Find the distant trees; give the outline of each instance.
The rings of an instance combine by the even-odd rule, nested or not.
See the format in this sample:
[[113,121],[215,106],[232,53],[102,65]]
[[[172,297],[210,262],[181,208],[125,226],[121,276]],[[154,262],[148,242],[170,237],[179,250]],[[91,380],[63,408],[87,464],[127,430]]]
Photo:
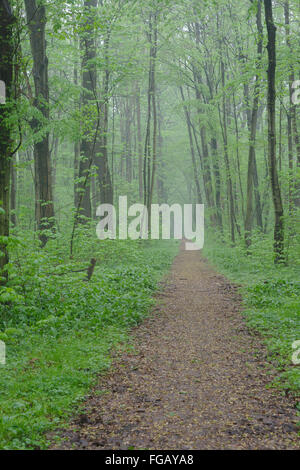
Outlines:
[[[133,201],[144,202],[148,207],[154,202],[203,202],[206,207],[206,220],[222,238],[232,244],[241,243],[250,256],[257,236],[270,235],[270,227],[274,225],[275,261],[283,260],[297,238],[296,218],[299,210],[300,124],[298,107],[293,100],[293,82],[299,78],[296,66],[300,51],[298,38],[299,12],[296,0],[284,0],[280,8],[272,9],[272,1],[252,0],[246,2],[218,0],[214,2],[187,0],[136,2],[132,0],[81,0],[77,4],[43,0],[24,0],[26,20],[21,7],[12,4],[18,21],[23,58],[18,67],[19,82],[13,82],[13,69],[4,66],[3,56],[10,63],[12,51],[4,45],[12,30],[9,18],[9,2],[1,1],[1,79],[6,81],[8,102],[0,105],[1,169],[1,234],[8,234],[8,192],[11,185],[11,206],[16,207],[17,219],[11,217],[12,226],[19,222],[19,229],[36,227],[43,247],[54,232],[54,227],[73,225],[71,239],[76,239],[78,223],[94,219],[96,204],[117,201],[119,195],[126,194]],[[23,135],[22,145],[12,166],[13,125],[18,121]],[[10,82],[18,96],[17,116],[11,116]],[[281,66],[276,68],[276,47]],[[266,38],[269,48],[263,47]],[[8,258],[2,257],[2,266]],[[55,188],[55,212],[53,201]]]
[[83,117],[88,117],[86,124],[83,124],[83,133],[80,146],[80,156],[77,187],[75,187],[77,204],[77,212],[82,216],[78,219],[83,222],[92,217],[91,188],[93,173],[93,168],[96,168],[100,190],[100,198],[102,203],[113,203],[113,191],[108,159],[108,150],[109,100],[110,73],[109,66],[109,55],[110,25],[106,23],[103,43],[104,67],[102,83],[97,67],[98,56],[97,43],[98,4],[98,0],[84,0],[83,13],[80,34],[80,48],[82,57],[81,70],[82,82],[81,105],[81,113]]
[[[278,8],[274,14],[271,1],[267,2],[250,0],[247,4],[239,4],[235,1],[210,3],[188,0],[182,3],[186,7],[190,6],[184,29],[178,31],[183,47],[177,49],[182,56],[178,59],[175,53],[173,60],[179,64],[178,70],[181,83],[181,96],[187,95],[183,102],[183,116],[187,123],[188,139],[191,143],[192,164],[195,182],[193,186],[194,198],[199,199],[199,194],[202,190],[208,216],[214,226],[220,227],[226,237],[230,236],[231,242],[235,243],[243,237],[246,249],[249,254],[255,231],[263,236],[274,219],[274,262],[284,261],[289,243],[284,244],[285,229],[284,220],[288,214],[288,227],[295,226],[297,211],[293,209],[298,203],[299,176],[296,171],[299,146],[299,115],[293,99],[293,83],[296,78],[294,66],[299,46],[296,37],[296,29],[299,24],[299,13],[294,2],[285,1],[280,15]],[[279,30],[279,40],[281,67],[276,75],[276,23],[283,24],[282,15],[286,27]],[[287,111],[288,123],[287,135],[283,132],[283,111]],[[267,50],[263,48],[265,30],[268,38]],[[224,150],[224,162],[219,152],[222,145]],[[291,229],[288,235],[294,237],[297,231]],[[277,168],[277,150],[279,154],[280,168]],[[269,208],[271,203],[274,207],[274,217]],[[242,22],[243,11],[248,24]],[[190,93],[190,89],[195,91],[195,100]],[[268,134],[264,127],[268,120]],[[264,66],[266,59],[268,63],[268,71]],[[197,150],[199,161],[194,158]],[[262,19],[263,7],[266,15]],[[253,28],[258,32],[253,36]],[[276,133],[280,136],[276,143]],[[210,149],[205,141],[210,142]]]

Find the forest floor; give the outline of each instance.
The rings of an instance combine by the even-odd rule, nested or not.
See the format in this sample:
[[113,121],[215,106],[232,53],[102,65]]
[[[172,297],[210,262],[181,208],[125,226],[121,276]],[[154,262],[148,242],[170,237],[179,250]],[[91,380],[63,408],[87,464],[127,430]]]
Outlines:
[[102,376],[86,402],[82,414],[76,417],[69,428],[61,432],[62,441],[51,448],[64,449],[149,449],[153,450],[214,449],[293,449],[299,446],[299,441],[295,403],[292,398],[283,396],[279,390],[269,386],[277,372],[267,360],[267,353],[259,335],[247,327],[241,313],[242,306],[238,288],[216,272],[198,252],[187,252],[183,246],[157,298],[157,304],[151,316],[132,331],[132,348],[115,353],[114,365],[106,375]]

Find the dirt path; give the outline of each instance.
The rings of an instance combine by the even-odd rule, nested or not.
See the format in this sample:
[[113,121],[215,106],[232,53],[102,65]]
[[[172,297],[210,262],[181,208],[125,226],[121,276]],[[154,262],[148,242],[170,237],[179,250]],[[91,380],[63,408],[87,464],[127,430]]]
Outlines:
[[[265,352],[258,338],[250,334],[241,317],[240,300],[235,287],[214,271],[198,252],[181,251],[174,262],[166,289],[157,297],[162,300],[156,308],[153,315],[133,332],[135,348],[135,353],[126,353],[117,359],[113,370],[101,380],[92,397],[87,401],[85,414],[76,421],[70,430],[64,432],[64,441],[60,448],[93,449],[163,449],[167,450],[200,449],[284,449],[300,447],[295,424],[298,420],[293,403],[276,391],[265,388],[272,378],[272,370],[265,360]],[[105,390],[104,394],[98,395],[96,391]]]

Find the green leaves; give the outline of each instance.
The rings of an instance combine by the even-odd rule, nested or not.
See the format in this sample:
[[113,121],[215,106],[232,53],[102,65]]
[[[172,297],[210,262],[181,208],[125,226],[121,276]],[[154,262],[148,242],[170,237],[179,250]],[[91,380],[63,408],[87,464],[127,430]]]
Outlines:
[[300,292],[299,271],[299,262],[296,257],[289,267],[282,266],[274,267],[272,257],[268,256],[271,251],[269,244],[270,238],[263,239],[260,234],[260,240],[255,240],[253,252],[251,256],[245,254],[244,247],[229,248],[225,246],[210,242],[206,249],[206,253],[228,277],[243,285],[242,291],[245,308],[245,318],[249,327],[254,330],[259,331],[264,339],[269,353],[269,360],[280,370],[276,381],[276,385],[281,388],[287,389],[299,394],[300,386],[300,369],[292,364],[292,343],[300,338]]
[[248,289],[247,298],[248,303],[253,306],[258,307],[270,306],[277,307],[286,303],[286,299],[299,298],[300,294],[300,283],[297,281],[289,281],[282,279],[271,281],[264,281],[251,287]]
[[[7,364],[0,368],[0,449],[24,449],[43,448],[47,446],[46,432],[56,428],[76,410],[99,373],[110,365],[109,352],[112,346],[125,341],[128,327],[137,324],[148,312],[153,302],[152,295],[162,274],[170,264],[177,250],[177,244],[166,242],[115,241],[108,240],[97,245],[86,229],[78,234],[78,248],[75,259],[70,262],[66,255],[66,243],[62,234],[55,240],[51,240],[43,251],[32,241],[27,240],[12,249],[12,262],[9,266],[11,284],[0,290],[0,339],[6,343]],[[72,272],[86,266],[92,255],[98,258],[98,262],[92,280],[86,283],[84,272]]]
[[7,287],[0,287],[0,304],[6,304],[10,303],[11,304],[23,302],[23,297],[16,292],[13,288]]

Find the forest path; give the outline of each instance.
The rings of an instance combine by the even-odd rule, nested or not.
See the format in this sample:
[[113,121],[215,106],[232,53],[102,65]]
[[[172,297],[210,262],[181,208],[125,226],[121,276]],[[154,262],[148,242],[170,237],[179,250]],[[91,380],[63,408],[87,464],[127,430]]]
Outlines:
[[257,336],[251,335],[242,318],[240,300],[236,287],[216,272],[199,253],[184,251],[183,247],[176,258],[164,290],[157,295],[158,303],[152,315],[133,331],[134,352],[126,352],[117,357],[114,366],[108,374],[103,377],[86,403],[85,411],[63,435],[62,449],[163,449],[168,450],[201,449],[292,449],[299,444],[295,424],[297,417],[292,401],[282,396],[279,391],[265,388],[275,372],[266,361],[265,350]]

